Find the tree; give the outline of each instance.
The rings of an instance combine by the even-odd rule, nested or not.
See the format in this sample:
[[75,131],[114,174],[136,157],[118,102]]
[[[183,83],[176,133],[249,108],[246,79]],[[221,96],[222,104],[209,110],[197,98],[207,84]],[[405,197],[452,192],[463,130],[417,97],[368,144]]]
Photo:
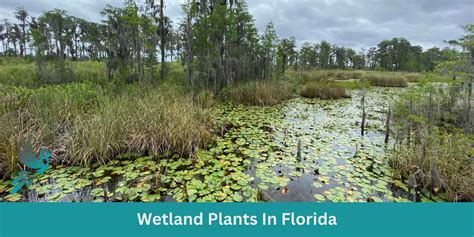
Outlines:
[[272,78],[273,66],[275,61],[276,47],[278,39],[278,37],[274,28],[274,26],[273,22],[271,22],[267,24],[265,31],[261,38],[262,46],[262,59],[263,63],[262,64],[263,68],[262,69],[263,73],[262,74],[262,78],[265,79]]
[[26,29],[28,24],[27,20],[28,14],[26,10],[22,7],[18,7],[15,11],[15,16],[20,22],[21,34],[19,35],[20,39],[20,55],[26,57],[26,53],[28,34]]
[[165,37],[165,26],[164,7],[164,0],[160,0],[160,42],[161,62],[161,71],[160,69],[161,80],[164,80],[165,78],[165,54],[166,54],[165,49],[166,38]]
[[346,54],[346,49],[343,47],[339,47],[335,46],[336,65],[339,69],[344,69],[347,61]]
[[106,26],[105,35],[107,39],[105,46],[108,56],[106,66],[107,64],[108,77],[110,81],[114,76],[118,71],[118,75],[124,80],[128,82],[139,81],[143,79],[144,71],[142,55],[144,40],[142,25],[143,27],[143,20],[138,14],[138,6],[133,2],[127,2],[123,8],[118,8],[108,5],[101,13],[107,18],[104,22]]
[[321,70],[322,69],[327,69],[329,68],[329,64],[331,52],[331,46],[328,42],[324,41],[322,41],[320,45],[319,61]]
[[290,67],[296,60],[295,42],[295,38],[292,37],[288,39],[282,39],[278,47],[277,55],[278,55],[277,59],[279,72],[280,75],[284,75],[284,74],[289,65]]

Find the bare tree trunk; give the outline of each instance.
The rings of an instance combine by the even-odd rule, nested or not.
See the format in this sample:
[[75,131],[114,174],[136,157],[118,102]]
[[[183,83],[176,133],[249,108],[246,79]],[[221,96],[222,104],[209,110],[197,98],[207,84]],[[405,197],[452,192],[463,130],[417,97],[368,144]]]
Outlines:
[[364,136],[365,134],[365,129],[366,117],[365,98],[366,94],[364,90],[361,98],[362,114],[361,131],[361,135]]
[[161,80],[164,80],[165,78],[165,42],[164,15],[164,0],[160,0],[160,38],[161,42],[160,46],[161,58],[161,71],[160,69]]
[[[191,66],[193,58],[192,45],[192,19],[190,14],[189,12],[187,16],[186,33],[187,46],[186,51],[186,79],[190,88],[192,95],[194,92],[194,81],[192,77],[192,75]],[[189,0],[188,3],[189,5]]]
[[470,79],[468,89],[468,99],[467,118],[468,126],[470,126],[472,118],[471,117],[471,106],[472,90],[472,86],[474,75],[474,47],[471,47],[470,52],[471,59],[470,74]]
[[387,116],[386,123],[386,129],[385,138],[385,142],[387,145],[389,141],[390,131],[390,126],[391,110],[391,106],[389,105]]

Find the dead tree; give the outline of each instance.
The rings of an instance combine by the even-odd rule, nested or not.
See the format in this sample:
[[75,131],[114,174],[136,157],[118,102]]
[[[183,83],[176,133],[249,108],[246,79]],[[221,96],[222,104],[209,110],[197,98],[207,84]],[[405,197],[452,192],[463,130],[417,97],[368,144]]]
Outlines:
[[362,114],[361,131],[361,136],[363,136],[365,135],[365,131],[366,115],[367,117],[366,111],[365,98],[366,94],[364,90],[362,93],[361,104]]
[[390,126],[391,110],[391,106],[389,105],[386,121],[386,127],[385,140],[385,144],[388,144],[389,140],[390,132]]

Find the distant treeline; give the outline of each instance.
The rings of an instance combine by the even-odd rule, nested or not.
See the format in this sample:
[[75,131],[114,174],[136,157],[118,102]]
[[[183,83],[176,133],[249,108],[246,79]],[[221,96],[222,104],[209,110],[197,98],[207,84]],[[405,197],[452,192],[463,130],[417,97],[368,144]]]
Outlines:
[[[463,54],[455,48],[431,48],[423,51],[422,47],[413,45],[405,38],[396,38],[382,41],[375,47],[357,52],[353,49],[338,46],[325,41],[318,43],[305,42],[298,51],[294,38],[279,38],[271,21],[267,26],[263,35],[259,35],[245,1],[241,0],[220,1],[210,0],[188,0],[182,6],[184,18],[174,27],[170,19],[163,14],[164,0],[157,3],[153,0],[148,0],[143,4],[127,0],[122,8],[108,6],[100,12],[104,19],[100,23],[90,22],[67,14],[64,10],[56,9],[44,12],[41,16],[31,18],[23,6],[15,10],[16,22],[4,21],[0,26],[0,38],[4,55],[21,56],[34,55],[37,61],[39,74],[43,82],[58,82],[51,79],[51,70],[60,74],[61,79],[68,72],[64,60],[102,60],[106,62],[108,78],[128,81],[155,80],[155,67],[166,58],[172,61],[181,61],[185,69],[186,80],[191,89],[205,88],[217,91],[228,85],[240,80],[276,78],[283,75],[288,68],[299,70],[306,69],[368,69],[417,72],[434,70],[438,63],[446,61],[459,61]],[[165,63],[161,63],[160,76],[164,79],[166,72]]]

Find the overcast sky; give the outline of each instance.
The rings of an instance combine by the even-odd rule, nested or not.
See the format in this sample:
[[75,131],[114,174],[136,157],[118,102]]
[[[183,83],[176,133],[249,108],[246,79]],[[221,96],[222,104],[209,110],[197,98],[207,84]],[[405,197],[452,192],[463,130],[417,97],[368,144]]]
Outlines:
[[[404,37],[410,40],[412,44],[421,45],[425,49],[433,46],[444,47],[443,40],[455,39],[463,35],[459,25],[474,23],[474,1],[470,0],[247,0],[250,11],[254,17],[257,28],[260,32],[264,30],[267,23],[273,21],[279,36],[284,37],[294,36],[299,46],[303,41],[316,42],[326,40],[337,45],[358,49],[362,47],[368,48],[376,45],[382,40],[397,37]],[[100,21],[101,17],[99,13],[107,4],[118,6],[123,5],[124,0],[0,0],[0,19],[12,18],[14,9],[18,6],[24,6],[33,16],[37,16],[43,11],[55,8],[64,9],[71,15],[93,21]],[[177,22],[181,15],[181,6],[182,0],[166,0],[167,6],[165,14]]]

